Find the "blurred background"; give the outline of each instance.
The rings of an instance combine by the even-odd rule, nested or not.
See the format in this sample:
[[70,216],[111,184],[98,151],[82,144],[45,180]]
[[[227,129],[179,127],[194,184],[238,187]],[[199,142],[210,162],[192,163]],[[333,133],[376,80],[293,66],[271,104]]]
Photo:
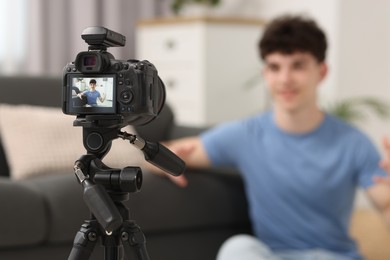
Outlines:
[[[0,99],[7,101],[22,96],[37,103],[42,102],[42,96],[35,99],[32,91],[20,90],[10,82],[19,82],[19,86],[30,83],[31,89],[38,88],[43,83],[40,93],[45,92],[51,84],[60,91],[62,71],[66,64],[75,60],[77,54],[89,48],[81,38],[82,31],[88,26],[103,26],[127,36],[126,47],[108,49],[118,60],[147,59],[155,65],[167,88],[167,103],[173,108],[176,124],[186,126],[208,127],[225,121],[246,117],[269,108],[271,103],[260,73],[262,67],[257,50],[257,43],[267,22],[280,15],[291,14],[305,15],[315,19],[328,36],[327,61],[329,65],[329,75],[320,87],[320,102],[324,109],[338,115],[356,125],[371,138],[382,154],[381,138],[390,135],[390,102],[390,0],[172,0],[0,0]],[[3,161],[0,155],[0,174],[6,163],[20,170],[24,179],[36,173],[52,172],[52,167],[66,169],[79,153],[76,147],[81,147],[81,143],[62,123],[82,134],[70,125],[73,119],[57,111],[62,117],[59,124],[46,124],[60,117],[55,114],[48,118],[46,111],[39,111],[39,117],[25,117],[26,112],[9,108],[0,119],[13,119],[16,111],[23,120],[23,124],[16,119],[0,125],[7,126],[7,132],[11,138],[5,138],[4,126],[1,130],[2,141],[12,139],[7,151],[8,161]],[[42,185],[50,196],[43,198],[53,202],[54,218],[58,222],[74,215],[75,223],[79,223],[77,214],[61,214],[74,204],[76,193],[67,192],[66,185]],[[364,213],[357,226],[363,226],[361,232],[368,244],[377,246],[372,251],[381,254],[388,243],[385,237],[388,233],[378,236],[384,225],[373,226],[379,217]],[[66,230],[54,228],[52,233],[45,229],[32,233],[32,240],[50,236],[56,245],[68,235],[73,239],[74,232],[61,223]],[[193,215],[172,203],[163,204],[164,196],[157,195],[158,199],[152,208],[158,211],[167,204],[169,209],[176,207],[198,222],[197,213]],[[208,194],[202,190],[199,197],[190,192],[187,198],[200,198],[188,205],[204,208],[204,199]],[[359,191],[356,205],[363,207],[371,207],[363,193]],[[138,157],[123,152],[127,147],[127,143],[122,142],[125,148],[118,147],[118,155],[139,161]],[[14,215],[15,210],[3,210],[5,219],[19,220]],[[156,222],[149,217],[155,215],[146,210],[144,219],[151,221],[153,228]],[[48,157],[43,160],[45,154],[59,156],[58,163]],[[20,138],[26,133],[34,134],[34,138]],[[45,96],[43,100],[58,104],[55,100]],[[7,188],[3,191],[19,192],[19,189]],[[5,245],[9,245],[13,240],[6,236]],[[28,213],[41,214],[33,205],[34,209]],[[212,179],[211,186],[205,187],[215,192]],[[237,195],[225,190],[229,197]],[[69,203],[61,202],[65,195]],[[45,218],[31,217],[42,222]],[[179,225],[187,220],[180,217]],[[169,231],[176,240],[176,232]],[[14,204],[20,209],[31,209]],[[17,201],[20,196],[10,196]],[[2,196],[7,203],[9,196]],[[48,153],[36,153],[40,149]],[[31,76],[38,79],[30,82]],[[67,157],[59,154],[60,149]],[[163,194],[173,196],[169,191]],[[45,216],[49,210],[44,207]],[[216,201],[210,200],[208,206]],[[18,235],[14,240],[19,241]]]
[[[350,100],[354,98],[373,98],[385,104],[390,104],[389,88],[390,84],[390,0],[327,0],[251,0],[189,1],[153,0],[0,0],[0,76],[15,76],[22,75],[52,77],[61,77],[63,66],[75,59],[78,52],[87,50],[87,46],[80,36],[83,29],[93,25],[103,26],[124,34],[128,40],[125,47],[108,49],[118,59],[147,59],[156,65],[167,87],[168,100],[178,114],[178,124],[205,126],[247,115],[269,107],[269,100],[259,73],[262,64],[258,61],[256,45],[265,23],[276,16],[287,13],[308,15],[317,21],[327,34],[329,45],[327,58],[331,72],[321,87],[321,101],[325,107],[337,101]],[[390,135],[390,122],[367,109],[364,120],[354,122],[373,139],[378,146],[383,135]],[[247,91],[244,95],[253,98],[246,105],[236,94]],[[180,44],[189,44],[187,51],[180,51]],[[197,2],[216,2],[214,6]],[[238,84],[236,91],[228,92]],[[178,78],[171,74],[183,75]],[[192,96],[193,89],[197,89]]]

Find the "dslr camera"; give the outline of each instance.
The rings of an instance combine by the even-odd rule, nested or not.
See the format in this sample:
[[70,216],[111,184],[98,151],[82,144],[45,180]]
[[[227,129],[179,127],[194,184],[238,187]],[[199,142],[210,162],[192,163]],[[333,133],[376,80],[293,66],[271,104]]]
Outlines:
[[124,46],[126,41],[125,36],[103,27],[88,27],[83,31],[81,36],[89,46],[88,51],[79,52],[74,62],[69,63],[64,67],[63,74],[63,92],[62,109],[65,114],[76,115],[78,119],[99,118],[110,118],[113,125],[122,127],[128,124],[135,125],[143,125],[148,123],[154,119],[160,112],[165,102],[165,88],[154,65],[147,61],[131,60],[116,60],[112,54],[106,51],[108,47]]

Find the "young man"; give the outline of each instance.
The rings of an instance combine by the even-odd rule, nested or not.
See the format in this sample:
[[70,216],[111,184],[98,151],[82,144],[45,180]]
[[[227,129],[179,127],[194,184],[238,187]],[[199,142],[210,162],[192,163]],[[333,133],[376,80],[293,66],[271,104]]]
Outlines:
[[83,96],[86,96],[87,98],[87,105],[95,107],[98,106],[97,101],[98,98],[101,103],[103,103],[104,102],[106,97],[105,94],[101,95],[99,91],[96,90],[96,81],[95,79],[91,79],[89,83],[89,88],[91,89],[78,94],[77,95],[81,100]]
[[[171,142],[166,145],[185,160],[188,167],[231,166],[238,168],[243,176],[248,199],[253,230],[255,237],[239,236],[228,240],[222,247],[217,259],[362,259],[355,243],[348,234],[349,223],[356,187],[363,187],[390,224],[390,185],[386,177],[386,173],[379,165],[380,157],[373,145],[365,135],[351,126],[323,112],[317,105],[317,92],[318,86],[327,74],[328,69],[325,60],[327,44],[325,35],[314,21],[300,17],[285,16],[272,21],[266,29],[259,45],[260,53],[265,65],[262,73],[266,81],[273,100],[273,109],[265,113],[239,121],[227,123],[210,130],[198,137],[191,137]],[[184,176],[171,179],[181,186],[185,186],[187,182]],[[390,159],[390,144],[385,142],[386,151]],[[385,162],[381,167],[390,172],[389,164]]]

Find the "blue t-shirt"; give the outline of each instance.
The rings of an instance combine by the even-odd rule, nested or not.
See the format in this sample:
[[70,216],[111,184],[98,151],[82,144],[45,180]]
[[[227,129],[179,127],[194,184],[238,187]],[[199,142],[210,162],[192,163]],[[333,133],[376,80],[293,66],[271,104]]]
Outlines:
[[345,254],[354,259],[361,259],[354,242],[348,234],[349,224],[356,189],[357,185],[366,188],[373,184],[372,177],[376,174],[383,175],[387,174],[378,166],[380,155],[367,137],[355,128],[329,115],[325,115],[323,122],[314,130],[305,134],[291,134],[283,131],[275,124],[272,111],[244,120],[225,124],[208,131],[200,136],[212,165],[218,166],[233,166],[238,168],[243,175],[249,206],[251,219],[255,235],[274,250],[285,250],[321,248]]
[[83,91],[85,92],[81,93],[87,97],[87,104],[90,105],[97,105],[97,98],[101,96],[99,91]]

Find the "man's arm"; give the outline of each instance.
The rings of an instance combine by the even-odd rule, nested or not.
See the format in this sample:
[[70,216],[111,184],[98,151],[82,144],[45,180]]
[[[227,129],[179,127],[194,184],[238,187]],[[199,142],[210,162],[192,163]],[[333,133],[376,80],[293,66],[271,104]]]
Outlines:
[[103,103],[105,101],[106,95],[104,92],[102,96],[101,94],[99,97],[100,102]]
[[207,154],[201,141],[199,137],[188,137],[184,138],[178,139],[164,143],[165,146],[185,161],[187,168],[206,168],[210,166],[210,162],[208,158]]
[[[174,140],[163,143],[161,143],[173,152],[183,160],[186,164],[186,168],[206,168],[211,165],[206,152],[202,143],[199,137],[187,137],[183,138]],[[168,174],[156,167],[148,163],[146,167],[155,173],[167,175],[172,181],[181,187],[185,187],[188,183],[187,180],[183,174],[181,176],[175,177]]]
[[[373,202],[376,207],[381,213],[390,229],[390,176],[383,177],[375,176],[374,181],[375,184],[367,189],[367,193],[369,197]],[[385,150],[385,156],[386,158],[382,160],[380,164],[383,169],[390,175],[390,143],[387,138],[383,138],[383,146]]]
[[81,92],[76,95],[78,96],[81,100],[84,95],[85,97],[85,92]]

